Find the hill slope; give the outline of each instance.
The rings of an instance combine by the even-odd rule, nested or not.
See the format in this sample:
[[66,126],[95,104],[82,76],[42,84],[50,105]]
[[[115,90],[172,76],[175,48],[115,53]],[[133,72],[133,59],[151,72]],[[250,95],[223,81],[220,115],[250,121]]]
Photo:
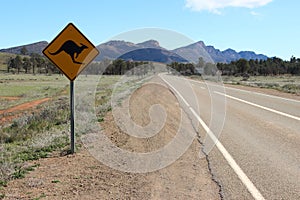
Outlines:
[[[163,61],[167,63],[171,60],[177,60],[180,62],[185,62],[187,61],[197,63],[199,58],[199,57],[203,57],[206,62],[219,62],[228,63],[237,60],[241,58],[250,59],[261,59],[265,60],[268,58],[267,56],[250,51],[245,51],[237,52],[234,50],[229,48],[229,49],[222,51],[217,49],[213,46],[206,46],[204,42],[200,41],[189,45],[172,50],[166,49],[160,46],[159,42],[154,40],[150,40],[137,44],[130,42],[118,40],[112,40],[105,43],[98,45],[97,47],[100,51],[100,53],[95,60],[100,61],[106,59],[113,60],[120,57],[126,58],[128,60],[144,61],[155,60],[159,60]],[[48,45],[48,42],[44,41],[5,49],[1,49],[0,52],[4,52],[16,54],[21,54],[21,50],[24,46],[28,52],[28,54],[35,53],[42,54],[42,50]],[[127,54],[128,53],[140,49],[157,49],[163,51],[145,50],[145,55],[140,52],[144,51],[139,51],[133,53]],[[166,55],[171,56],[180,57],[182,58],[165,58]],[[158,56],[159,51],[162,57],[160,59]],[[127,57],[134,54],[134,58]],[[125,54],[127,56],[121,56]]]
[[236,51],[232,49],[228,49],[223,51],[221,51],[213,46],[206,46],[203,41],[200,41],[193,44],[191,44],[187,46],[178,48],[173,50],[175,53],[187,59],[192,62],[197,63],[199,58],[199,57],[203,57],[206,62],[209,62],[214,61],[215,63],[220,62],[227,63],[243,58],[248,60],[252,59],[256,59],[260,60],[261,59],[266,60],[268,57],[264,55],[260,54],[256,54],[255,52],[250,51],[246,51],[236,52]]
[[0,52],[3,52],[15,54],[21,54],[21,49],[25,47],[27,49],[28,53],[28,54],[35,53],[42,54],[42,50],[48,45],[48,42],[44,41],[40,41],[42,42],[38,42],[26,45],[19,46],[5,49],[1,49]]
[[146,48],[163,49],[159,44],[157,41],[153,40],[146,41],[142,43],[135,44],[131,42],[121,41],[115,40],[110,41],[102,44],[96,47],[99,49],[100,53],[96,59],[98,61],[105,60],[103,59],[108,59],[112,60],[117,58],[125,54],[134,50]]
[[165,63],[180,62],[188,62],[188,61],[175,53],[172,52],[167,50],[162,49],[148,48],[142,48],[144,49],[139,49],[126,53],[119,57],[121,59],[127,60],[142,61],[148,61]]

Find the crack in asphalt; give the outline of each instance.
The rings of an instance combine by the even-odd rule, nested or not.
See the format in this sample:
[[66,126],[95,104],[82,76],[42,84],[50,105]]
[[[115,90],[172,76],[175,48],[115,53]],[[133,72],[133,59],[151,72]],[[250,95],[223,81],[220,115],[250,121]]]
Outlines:
[[[189,112],[181,106],[183,110],[186,114],[191,123],[192,126],[197,135],[197,140],[201,146],[201,151],[204,155],[207,162],[207,166],[209,171],[209,173],[211,176],[212,181],[217,185],[219,189],[218,194],[220,196],[220,200],[224,200],[224,193],[222,184],[217,180],[216,176],[213,172],[209,158],[208,154],[204,151],[204,143],[200,140],[201,137],[198,130],[197,129],[194,124],[193,121],[192,117],[191,117]],[[175,93],[169,88],[170,92],[177,97]],[[188,106],[183,106],[186,107]]]
[[[193,120],[190,113],[185,109],[184,108],[184,107],[188,108],[188,106],[183,105],[180,103],[182,109],[186,114],[191,123],[192,126],[197,135],[197,140],[201,146],[201,151],[204,155],[207,162],[207,165],[209,173],[211,176],[211,180],[216,184],[219,189],[218,194],[220,196],[220,200],[224,200],[224,192],[223,187],[219,180],[217,180],[216,176],[213,172],[211,165],[211,163],[209,159],[208,155],[204,150],[204,143],[200,140],[201,136],[200,136],[199,132],[195,126],[193,122]],[[168,86],[169,91],[174,95],[179,102],[181,102],[180,101],[177,96],[175,92],[169,87]]]
[[[197,139],[201,146],[201,151],[205,156],[206,160],[208,164],[208,169],[211,176],[212,181],[215,182],[219,189],[218,195],[219,194],[221,200],[225,199],[224,198],[223,187],[221,183],[217,180],[216,176],[213,172],[211,165],[211,162],[210,162],[208,154],[204,151],[204,146],[203,142],[201,142],[200,138],[199,134]],[[198,134],[198,132],[196,133]]]

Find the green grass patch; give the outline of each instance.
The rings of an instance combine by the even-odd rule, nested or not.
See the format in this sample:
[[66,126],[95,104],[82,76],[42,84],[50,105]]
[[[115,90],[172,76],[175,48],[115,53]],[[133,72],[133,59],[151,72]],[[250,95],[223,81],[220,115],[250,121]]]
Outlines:
[[[0,186],[5,186],[9,180],[15,179],[24,178],[27,173],[37,168],[40,164],[36,164],[24,167],[23,164],[28,161],[37,160],[41,158],[46,158],[52,152],[58,150],[62,151],[69,144],[69,140],[68,136],[64,135],[63,136],[57,135],[54,137],[49,134],[49,135],[43,137],[47,140],[42,143],[40,139],[36,142],[33,141],[17,142],[9,144],[1,144],[2,151],[0,153],[0,157],[2,158],[0,162]],[[27,147],[31,145],[30,149]],[[41,138],[41,135],[37,136]]]
[[0,180],[0,187],[7,187],[7,181],[3,180]]
[[44,193],[42,194],[38,197],[31,199],[34,200],[41,200],[42,198],[46,198],[47,197]]
[[19,168],[21,167],[17,167],[16,166],[15,171],[12,175],[12,179],[20,179],[25,177],[25,174],[28,172],[24,169]]
[[24,178],[26,174],[32,171],[34,171],[34,169],[40,165],[37,164],[35,165],[34,165],[27,167],[23,167],[25,168],[18,166],[16,166],[15,169],[14,173],[12,173],[11,178],[14,179],[19,179]]
[[[45,75],[16,75],[0,74],[0,105],[0,109],[6,109],[13,106],[23,103],[38,99],[49,97],[54,97],[59,95],[65,90],[69,83],[66,78],[58,75],[47,76]],[[16,100],[8,100],[1,98],[2,97],[20,97]]]

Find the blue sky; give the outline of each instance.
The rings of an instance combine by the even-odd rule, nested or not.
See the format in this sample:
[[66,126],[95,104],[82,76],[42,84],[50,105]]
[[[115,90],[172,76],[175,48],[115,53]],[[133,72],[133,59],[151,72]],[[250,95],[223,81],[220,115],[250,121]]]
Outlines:
[[118,34],[136,29],[152,27],[171,30],[182,34],[194,41],[202,40],[207,45],[212,45],[219,49],[223,50],[230,48],[240,51],[245,50],[250,50],[270,56],[276,56],[288,60],[293,55],[300,58],[300,1],[296,0],[50,0],[46,1],[34,0],[10,0],[1,2],[1,15],[0,49],[45,40],[49,42],[71,21],[96,45],[108,40]]

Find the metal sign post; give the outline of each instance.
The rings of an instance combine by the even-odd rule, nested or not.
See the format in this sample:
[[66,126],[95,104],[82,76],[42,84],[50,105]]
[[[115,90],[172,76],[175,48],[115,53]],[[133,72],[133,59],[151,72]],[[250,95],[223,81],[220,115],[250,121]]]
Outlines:
[[74,129],[75,131],[74,118],[74,81],[70,81],[70,109],[71,113],[70,117],[71,133],[71,152],[72,154],[75,153],[75,133]]
[[57,37],[43,50],[43,54],[51,61],[67,76],[70,81],[70,108],[71,114],[70,118],[71,122],[71,153],[73,154],[75,151],[75,146],[74,107],[74,81],[81,72],[99,53],[97,49],[79,30],[74,24],[70,23],[57,35]]

